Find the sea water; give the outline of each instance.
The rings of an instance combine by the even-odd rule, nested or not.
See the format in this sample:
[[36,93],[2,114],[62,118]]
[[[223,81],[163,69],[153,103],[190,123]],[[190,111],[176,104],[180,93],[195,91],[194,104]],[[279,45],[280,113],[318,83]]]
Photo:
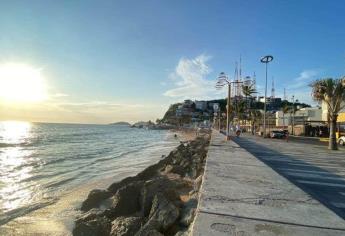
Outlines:
[[[101,182],[106,180],[110,181],[135,174],[149,165],[159,160],[162,154],[168,154],[179,141],[169,137],[168,131],[131,128],[127,126],[104,125],[66,124],[32,123],[24,122],[11,122],[0,122],[0,225],[7,225],[7,229],[11,222],[32,212],[41,210],[50,205],[56,203],[65,196],[80,188],[87,192],[93,188],[93,183]],[[85,194],[73,194],[73,199],[79,203],[85,198]],[[65,202],[61,208],[71,208],[70,200]],[[48,214],[46,209],[44,218],[54,217],[54,212]],[[77,207],[73,204],[73,211]],[[53,207],[49,211],[55,211]],[[68,219],[71,223],[74,219]],[[16,227],[20,227],[17,222]]]

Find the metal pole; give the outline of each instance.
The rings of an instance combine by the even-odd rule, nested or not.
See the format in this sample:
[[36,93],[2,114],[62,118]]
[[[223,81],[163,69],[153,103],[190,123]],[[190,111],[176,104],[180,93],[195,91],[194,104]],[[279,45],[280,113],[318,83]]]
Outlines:
[[267,69],[268,63],[266,63],[266,71],[265,86],[265,90],[264,105],[264,125],[263,123],[264,129],[263,127],[264,131],[264,137],[266,137],[266,105],[267,89]]
[[231,85],[232,84],[228,83],[228,92],[227,107],[227,140],[230,140],[230,107],[231,91]]
[[269,55],[262,57],[260,61],[261,61],[261,62],[266,64],[266,73],[265,84],[265,88],[264,105],[264,138],[266,135],[266,106],[267,90],[267,82],[268,66],[267,64],[273,60],[273,56]]
[[295,119],[295,102],[294,95],[292,96],[293,102],[293,112],[292,127],[292,135],[294,135],[294,131]]

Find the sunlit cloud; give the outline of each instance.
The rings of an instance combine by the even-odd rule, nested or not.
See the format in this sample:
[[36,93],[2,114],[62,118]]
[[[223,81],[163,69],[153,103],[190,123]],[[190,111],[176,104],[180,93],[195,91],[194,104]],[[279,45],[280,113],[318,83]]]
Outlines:
[[174,72],[169,75],[169,79],[173,82],[174,88],[167,90],[164,94],[164,96],[180,99],[207,99],[214,98],[215,96],[219,97],[220,92],[215,89],[215,80],[210,80],[206,78],[212,72],[212,68],[209,66],[208,62],[211,58],[209,55],[202,54],[192,59],[184,58],[180,59],[176,67]]
[[55,98],[65,97],[69,97],[69,95],[64,93],[56,93],[51,96]]
[[124,121],[135,122],[141,120],[154,120],[163,116],[166,108],[160,104],[138,103],[122,103],[110,101],[82,101],[78,102],[68,101],[51,100],[44,103],[27,105],[28,106],[8,106],[5,104],[0,104],[5,108],[0,110],[0,115],[3,119],[36,121],[55,122],[80,123],[102,123],[100,124],[110,123],[118,121]]

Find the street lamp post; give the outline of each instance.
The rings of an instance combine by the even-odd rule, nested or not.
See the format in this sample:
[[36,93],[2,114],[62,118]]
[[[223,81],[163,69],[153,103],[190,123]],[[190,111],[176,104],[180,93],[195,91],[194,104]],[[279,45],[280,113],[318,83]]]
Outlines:
[[292,96],[293,104],[293,110],[292,125],[292,135],[294,135],[294,131],[295,121],[295,104],[294,95]]
[[227,106],[227,120],[226,134],[227,140],[230,140],[230,110],[231,92],[231,84],[230,80],[229,80],[227,75],[223,72],[221,72],[218,77],[218,80],[216,86],[217,89],[221,89],[226,83],[228,85],[228,89]]
[[268,72],[267,74],[268,63],[272,61],[273,60],[273,56],[269,55],[265,56],[260,59],[261,62],[266,64],[266,70],[265,85],[265,89],[264,106],[264,135],[262,136],[266,137],[266,105],[267,89],[267,76]]
[[216,86],[217,89],[220,89],[226,85],[228,85],[228,89],[227,106],[227,125],[226,132],[227,140],[230,140],[230,118],[231,112],[230,114],[231,98],[231,84],[237,83],[235,84],[244,83],[240,81],[230,81],[227,75],[223,72],[221,72],[218,77],[218,80]]
[[292,135],[294,135],[294,131],[295,121],[295,102],[298,102],[298,99],[295,100],[295,96],[293,94],[292,98],[293,102],[293,109],[292,124]]

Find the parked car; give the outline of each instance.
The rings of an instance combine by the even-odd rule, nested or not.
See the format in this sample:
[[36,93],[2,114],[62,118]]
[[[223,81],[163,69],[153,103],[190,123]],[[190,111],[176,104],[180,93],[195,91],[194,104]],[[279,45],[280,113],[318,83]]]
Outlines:
[[272,138],[284,138],[286,135],[284,131],[271,131],[270,136]]
[[338,140],[338,143],[343,146],[345,145],[345,136],[341,136]]

